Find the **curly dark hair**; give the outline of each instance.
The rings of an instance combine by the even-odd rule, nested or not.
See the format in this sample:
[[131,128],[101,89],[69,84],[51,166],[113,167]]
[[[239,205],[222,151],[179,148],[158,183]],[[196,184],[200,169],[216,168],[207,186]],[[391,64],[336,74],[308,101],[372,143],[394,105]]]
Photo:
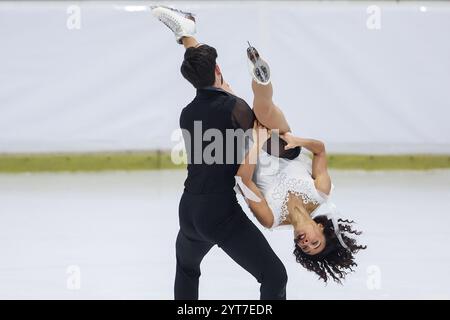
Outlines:
[[294,239],[295,246],[294,253],[297,262],[309,271],[315,272],[326,284],[330,278],[341,285],[342,281],[348,273],[353,272],[357,264],[354,260],[354,255],[360,250],[365,250],[367,246],[358,245],[355,239],[348,236],[344,233],[358,235],[363,233],[352,229],[351,225],[354,221],[338,219],[338,224],[343,240],[349,249],[344,248],[340,243],[335,233],[332,221],[325,216],[319,216],[313,219],[317,223],[324,225],[324,235],[326,239],[326,244],[324,249],[318,254],[314,255],[310,255],[306,253],[298,246],[299,238]]

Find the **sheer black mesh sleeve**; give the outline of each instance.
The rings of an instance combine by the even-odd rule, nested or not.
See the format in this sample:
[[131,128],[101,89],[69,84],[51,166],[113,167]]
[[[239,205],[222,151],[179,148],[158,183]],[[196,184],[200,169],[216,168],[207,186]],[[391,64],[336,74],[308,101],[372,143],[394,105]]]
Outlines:
[[244,100],[240,98],[236,98],[231,114],[233,126],[237,129],[240,128],[246,131],[253,128],[253,124],[256,119],[253,111],[250,107]]
[[[236,101],[233,107],[231,114],[232,119],[232,123],[235,129],[239,129],[240,128],[246,131],[252,128],[256,118],[253,111],[250,107],[244,100],[240,98],[236,98]],[[286,142],[277,136],[274,136],[268,140],[266,144],[263,148],[266,152],[274,156],[282,158],[290,159],[294,159],[300,155],[301,149],[300,147],[288,150],[285,150]],[[251,138],[251,131],[248,131],[249,140]],[[278,140],[272,143],[272,138]],[[275,149],[272,147],[275,146]]]

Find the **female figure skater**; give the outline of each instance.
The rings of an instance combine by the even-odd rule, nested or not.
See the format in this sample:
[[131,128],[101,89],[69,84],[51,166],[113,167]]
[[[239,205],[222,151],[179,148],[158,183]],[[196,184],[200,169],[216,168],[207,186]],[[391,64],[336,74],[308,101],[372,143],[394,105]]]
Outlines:
[[[252,88],[254,95],[253,110],[257,118],[253,133],[254,140],[259,142],[254,144],[238,171],[237,190],[243,194],[251,210],[257,219],[264,227],[272,229],[284,225],[292,225],[294,232],[294,254],[298,263],[310,271],[314,272],[325,282],[331,279],[339,283],[357,265],[354,259],[354,254],[367,246],[358,245],[354,237],[362,233],[352,229],[353,221],[338,219],[336,206],[331,202],[330,197],[333,187],[328,171],[325,147],[324,142],[294,136],[289,131],[289,126],[280,110],[272,101],[273,89],[270,80],[270,70],[268,65],[260,56],[257,50],[249,45],[247,52],[252,79]],[[287,142],[286,149],[302,147],[301,155],[292,160],[271,156],[261,148],[261,141],[267,140],[272,133],[267,129],[278,130],[281,138]],[[312,161],[304,153],[305,148],[312,153]]]

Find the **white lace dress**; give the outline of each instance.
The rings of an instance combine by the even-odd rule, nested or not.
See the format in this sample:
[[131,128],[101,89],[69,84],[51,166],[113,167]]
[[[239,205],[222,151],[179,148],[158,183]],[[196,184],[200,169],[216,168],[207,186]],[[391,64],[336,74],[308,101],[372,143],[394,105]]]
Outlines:
[[263,194],[274,216],[274,223],[271,229],[278,228],[288,215],[287,204],[289,192],[294,193],[302,199],[305,204],[319,205],[311,214],[312,217],[318,216],[322,212],[327,212],[329,208],[323,208],[326,206],[328,197],[323,193],[317,190],[311,175],[312,169],[312,160],[302,152],[298,157],[293,160],[283,159],[272,156],[262,151],[258,160],[253,179],[256,184]]

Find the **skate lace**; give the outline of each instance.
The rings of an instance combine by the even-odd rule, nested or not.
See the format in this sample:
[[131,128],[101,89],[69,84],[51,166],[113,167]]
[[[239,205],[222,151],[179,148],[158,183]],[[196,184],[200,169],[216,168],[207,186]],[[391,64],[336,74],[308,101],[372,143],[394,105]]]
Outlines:
[[181,27],[178,21],[177,21],[171,16],[165,13],[163,13],[160,18],[159,20],[163,23],[174,32],[177,33],[178,33],[181,31]]

